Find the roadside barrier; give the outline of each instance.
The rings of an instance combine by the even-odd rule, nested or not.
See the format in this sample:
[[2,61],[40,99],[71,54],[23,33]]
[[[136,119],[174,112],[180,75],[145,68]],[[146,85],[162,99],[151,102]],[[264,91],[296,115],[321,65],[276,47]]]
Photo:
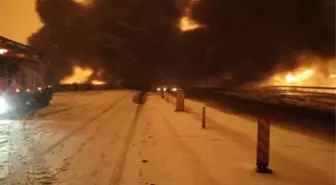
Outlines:
[[269,164],[269,158],[270,138],[270,119],[263,117],[259,117],[258,120],[258,124],[257,143],[257,160],[256,164],[257,166],[256,171],[259,173],[272,173],[272,170],[268,168]]
[[206,108],[204,105],[202,108],[202,128],[205,129],[206,127]]
[[176,104],[176,108],[175,112],[183,112],[185,109],[185,105],[184,101],[185,95],[183,91],[178,91],[177,94]]

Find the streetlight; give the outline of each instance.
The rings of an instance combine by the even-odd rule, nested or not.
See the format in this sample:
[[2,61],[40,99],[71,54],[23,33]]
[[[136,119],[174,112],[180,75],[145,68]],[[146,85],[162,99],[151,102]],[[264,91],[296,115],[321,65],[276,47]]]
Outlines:
[[210,28],[211,27],[207,26],[203,29],[205,29],[206,38],[205,55],[206,53],[205,58],[205,62],[204,66],[205,74],[205,86],[207,90],[208,87],[208,67],[207,63],[208,64],[210,60],[210,50],[209,46],[210,40]]

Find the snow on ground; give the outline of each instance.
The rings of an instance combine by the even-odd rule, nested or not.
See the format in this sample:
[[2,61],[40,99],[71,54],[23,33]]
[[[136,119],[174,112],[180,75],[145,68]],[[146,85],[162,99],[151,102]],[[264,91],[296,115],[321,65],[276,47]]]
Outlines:
[[[292,131],[286,130],[278,127],[272,126],[271,131],[271,161],[270,159],[271,166],[275,171],[277,175],[285,175],[292,179],[304,184],[335,184],[335,144],[331,142],[326,142],[322,140]],[[211,133],[211,136],[218,135],[227,140],[231,140],[239,145],[246,150],[242,152],[245,157],[249,152],[253,159],[255,159],[256,153],[255,155],[256,140],[257,120],[252,120],[234,115],[225,113],[215,109],[207,107],[207,131]],[[202,102],[198,102],[190,100],[186,100],[186,109],[189,115],[199,122],[195,124],[200,128],[201,124],[201,112],[202,108],[205,104]],[[170,97],[169,102],[173,104],[176,102],[175,98]],[[256,160],[248,160],[253,164]]]
[[254,171],[256,154],[256,124],[249,120],[208,108],[208,122],[207,129],[200,129],[200,112],[202,104],[194,101],[185,101],[189,108],[187,112],[174,113],[174,106],[155,95],[150,95],[145,105],[137,105],[131,100],[136,92],[128,91],[108,91],[104,92],[72,93],[61,93],[56,95],[51,105],[25,120],[0,120],[0,184],[14,184],[99,185],[179,185],[183,184],[202,185],[220,184],[227,185],[262,185],[266,184],[305,185],[335,185],[335,145],[303,135],[278,128],[272,128],[271,139],[271,167],[276,173],[268,175],[259,174]]

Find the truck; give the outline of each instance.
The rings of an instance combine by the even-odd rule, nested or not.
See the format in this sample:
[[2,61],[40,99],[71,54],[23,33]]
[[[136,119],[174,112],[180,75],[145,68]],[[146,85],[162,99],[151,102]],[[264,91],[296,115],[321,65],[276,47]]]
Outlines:
[[42,54],[36,51],[31,47],[0,36],[0,115],[21,110],[47,106],[52,99],[53,93],[51,84],[48,84],[46,80],[47,75],[48,63]]

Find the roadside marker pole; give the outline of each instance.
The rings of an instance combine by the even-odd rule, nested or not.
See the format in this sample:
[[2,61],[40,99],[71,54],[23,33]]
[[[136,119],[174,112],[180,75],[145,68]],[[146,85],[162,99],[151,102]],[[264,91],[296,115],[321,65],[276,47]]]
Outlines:
[[183,91],[179,91],[177,94],[176,104],[176,108],[175,112],[183,112],[185,108],[184,107],[184,93]]
[[161,98],[164,99],[164,92],[161,88],[160,94],[161,92]]
[[164,92],[163,88],[165,87],[161,86],[160,92],[162,100],[163,98],[164,100]]
[[205,129],[206,127],[206,108],[204,105],[202,108],[202,128]]
[[256,171],[259,173],[272,173],[272,170],[268,168],[269,162],[269,156],[270,136],[270,120],[267,118],[259,118],[258,121],[258,125],[257,144],[257,161],[256,165],[257,165]]

